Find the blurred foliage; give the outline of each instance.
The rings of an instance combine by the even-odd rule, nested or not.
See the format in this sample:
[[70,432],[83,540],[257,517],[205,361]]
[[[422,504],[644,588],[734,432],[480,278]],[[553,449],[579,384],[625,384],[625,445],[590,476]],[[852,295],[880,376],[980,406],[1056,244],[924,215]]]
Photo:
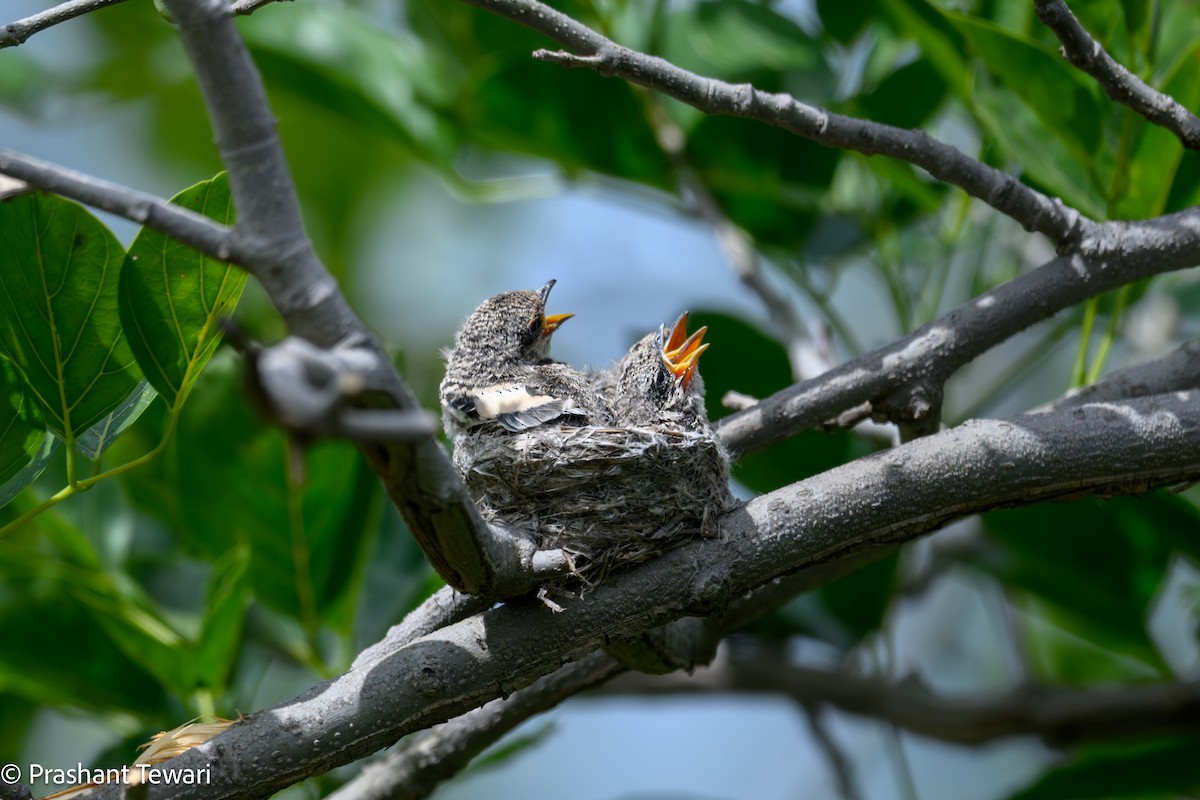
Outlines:
[[[337,670],[437,586],[429,567],[352,447],[328,442],[306,452],[304,478],[288,474],[288,442],[258,419],[240,391],[238,358],[218,345],[212,324],[240,295],[240,277],[145,230],[126,253],[98,218],[70,202],[34,194],[0,205],[0,431],[0,527],[32,511],[61,488],[112,470],[115,477],[0,536],[0,640],[21,644],[0,648],[0,752],[17,753],[46,708],[113,723],[103,763],[120,763],[132,743],[198,714],[250,711]],[[687,216],[678,170],[686,169],[761,251],[767,269],[829,332],[838,355],[847,356],[906,331],[1034,265],[1018,227],[905,164],[824,148],[764,125],[701,113],[622,82],[529,59],[546,41],[516,24],[460,3],[425,0],[383,4],[332,2],[270,5],[237,22],[265,79],[315,243],[350,294],[361,280],[362,219],[377,219],[380,192],[420,170],[431,171],[463,197],[487,195],[480,156],[514,171],[552,169],[569,183],[597,183]],[[1200,157],[1105,94],[1064,60],[1028,2],[881,0],[807,2],[564,0],[555,6],[619,40],[706,75],[795,95],[806,102],[900,127],[920,127],[1098,219],[1136,219],[1191,206],[1200,199]],[[1195,493],[1128,500],[1087,500],[986,514],[969,557],[949,560],[1007,598],[1026,668],[1041,681],[1076,685],[1170,679],[1172,660],[1149,626],[1173,563],[1200,561]],[[187,186],[220,170],[196,85],[176,37],[150,3],[130,1],[69,23],[87,31],[87,48],[67,63],[47,63],[11,49],[0,52],[0,106],[27,119],[58,125],[54,97],[101,108],[139,103],[148,120],[137,145],[154,168]],[[758,621],[750,633],[777,640],[816,640],[845,659],[891,636],[890,621],[913,588],[916,556],[906,549],[883,558]],[[1070,5],[1118,60],[1192,109],[1200,104],[1200,25],[1192,3],[1095,0]],[[1197,789],[1193,737],[1075,747],[1018,797],[1152,796]],[[794,382],[785,346],[754,316],[715,308],[692,315],[718,343],[703,360],[710,416],[721,417],[725,391],[765,396]],[[989,361],[948,408],[1025,407],[1062,393],[1070,376],[1038,372],[1086,315],[1078,308],[1023,338],[1024,356]],[[807,433],[741,460],[733,476],[746,494],[770,491],[873,451],[879,442],[840,431]],[[1121,310],[1172,296],[1181,319],[1168,338],[1197,329],[1200,283],[1175,274],[1139,286],[1119,303],[1102,297],[1076,339],[1092,373],[1104,366],[1094,342],[1117,331],[1117,354],[1138,352]],[[232,209],[221,177],[184,191],[176,201],[228,222]],[[838,298],[848,280],[885,299],[886,315]],[[279,330],[264,302],[252,299],[239,312],[252,331]],[[65,281],[62,294],[35,291],[58,271],[104,279]],[[435,355],[414,352],[405,369],[433,371]],[[683,137],[679,154],[663,153],[664,125]],[[201,283],[162,289],[171,274],[203,276]],[[59,334],[86,343],[78,352],[53,348]],[[437,375],[408,374],[415,385],[436,386]]]

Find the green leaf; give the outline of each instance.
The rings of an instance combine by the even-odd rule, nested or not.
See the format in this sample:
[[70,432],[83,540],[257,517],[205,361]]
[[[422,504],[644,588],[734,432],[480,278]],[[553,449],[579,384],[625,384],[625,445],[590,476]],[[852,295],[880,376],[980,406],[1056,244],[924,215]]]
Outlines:
[[940,72],[929,59],[919,59],[903,66],[890,73],[870,92],[857,98],[865,116],[875,121],[903,128],[915,128],[926,123],[944,100],[948,87]]
[[141,377],[120,325],[117,307],[119,272],[125,256],[121,246],[109,230],[81,206],[58,197],[38,193],[22,196],[0,204],[0,343],[0,348],[20,369],[50,428],[69,442],[110,413],[129,395]]
[[676,65],[708,77],[738,80],[766,72],[815,71],[827,72],[819,46],[796,23],[763,5],[742,0],[706,0],[699,3],[686,5],[666,18],[664,29],[662,56]]
[[[246,282],[246,272],[208,256],[157,231],[144,227],[132,244],[120,281],[120,316],[133,351],[145,376],[172,408],[178,408],[220,341],[219,318],[232,312]],[[226,176],[222,174],[189,188],[174,197],[171,202],[203,214],[225,225],[233,225],[234,210]]]
[[1095,83],[1065,62],[1058,53],[1031,40],[978,18],[947,12],[946,17],[966,37],[992,74],[1011,92],[1021,99],[1043,122],[1052,139],[1041,142],[1044,148],[1055,140],[1064,145],[1081,165],[1090,170],[1101,143],[1106,117],[1099,90]]
[[121,433],[134,423],[158,396],[158,392],[145,380],[141,380],[127,398],[111,413],[79,436],[75,443],[76,449],[94,461],[102,455]]
[[842,0],[816,0],[816,7],[825,31],[836,40],[844,44],[852,43],[876,12],[874,0],[867,0],[853,3]]
[[762,245],[792,251],[806,241],[843,152],[808,141],[781,129],[729,117],[704,117],[688,135],[687,156],[696,167],[703,182],[715,196],[730,219],[748,232]]
[[46,433],[35,402],[27,391],[15,366],[5,359],[0,358],[0,485],[5,483],[23,471],[33,458],[41,449]]
[[1151,16],[1149,10],[1149,0],[1121,0],[1121,4],[1124,14],[1127,32],[1131,42],[1141,42],[1146,34]]
[[1029,107],[1005,89],[987,85],[982,80],[972,94],[976,114],[985,128],[1024,171],[1026,178],[1037,183],[1092,218],[1103,219],[1106,214],[1105,204],[1093,187],[1087,168],[1064,147],[1055,144],[1054,135]]
[[119,586],[116,581],[94,580],[74,588],[73,593],[85,606],[101,629],[106,632],[114,644],[130,658],[136,661],[162,685],[181,695],[190,691],[194,685],[193,660],[186,640],[165,621],[152,602],[132,585]]
[[[1153,506],[1161,506],[1158,517],[1189,525],[1192,531],[1200,520],[1182,501],[1168,496],[1154,495],[1134,500],[1120,498],[1104,501],[1088,498],[1069,504],[1043,504],[1015,510],[991,512],[982,517],[989,539],[998,547],[977,562],[1012,588],[1024,590],[1042,599],[1049,607],[1040,615],[1092,645],[1141,662],[1153,670],[1164,671],[1166,666],[1146,630],[1146,618],[1176,543],[1169,531],[1149,523]],[[1050,677],[1063,681],[1079,680],[1078,675],[1061,674]]]
[[963,37],[949,22],[941,10],[926,0],[874,0],[879,6],[881,12],[897,29],[916,41],[923,55],[934,63],[946,81],[952,85],[960,82],[965,74],[964,45]]
[[456,82],[443,61],[420,40],[402,31],[384,30],[364,15],[353,10],[298,6],[281,15],[255,15],[240,21],[240,28],[265,77],[384,136],[404,141],[435,162],[448,163],[457,143],[454,131],[439,111],[452,103]]
[[224,687],[236,657],[241,636],[248,596],[247,569],[250,563],[250,550],[243,545],[233,548],[215,563],[208,588],[203,619],[194,662],[194,672],[198,685],[213,688]]
[[51,707],[130,711],[141,716],[166,713],[167,700],[160,684],[142,668],[140,657],[130,657],[117,647],[75,595],[75,586],[93,583],[100,574],[51,546],[46,535],[31,526],[0,539],[0,638],[20,645],[0,648],[0,695],[21,696]]
[[250,563],[245,577],[258,601],[293,618],[312,623],[311,612],[324,624],[344,630],[349,628],[346,609],[356,599],[348,595],[362,586],[357,579],[370,552],[378,525],[379,483],[356,450],[345,442],[324,442],[308,451],[299,518],[289,512],[290,491],[286,475],[287,441],[281,431],[265,426],[242,392],[241,366],[231,351],[222,351],[202,374],[175,436],[175,445],[154,462],[125,477],[127,487],[142,508],[163,521],[189,547],[214,563],[239,546],[249,547]]
[[[591,170],[662,187],[669,185],[668,167],[632,87],[623,82],[610,80],[588,70],[545,69],[547,65],[524,59],[500,67],[482,79],[472,97],[464,100],[465,125],[482,144],[553,160],[569,172]],[[595,124],[598,119],[606,120],[603,126]]]
[[1161,793],[1167,796],[1193,795],[1200,787],[1200,760],[1195,757],[1200,748],[1200,735],[1192,734],[1144,741],[1097,744],[1079,748],[1066,763],[1051,768],[1031,786],[1013,795],[1010,800],[1073,800],[1157,796]]
[[43,472],[49,463],[51,456],[60,444],[60,440],[51,434],[46,434],[43,439],[41,445],[24,467],[18,471],[4,483],[0,483],[0,507],[4,507],[35,481]]

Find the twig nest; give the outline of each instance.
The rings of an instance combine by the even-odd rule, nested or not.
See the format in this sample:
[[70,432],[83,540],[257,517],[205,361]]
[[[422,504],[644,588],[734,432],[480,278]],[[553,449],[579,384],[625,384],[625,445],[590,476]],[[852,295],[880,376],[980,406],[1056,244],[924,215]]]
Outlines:
[[486,521],[504,524],[527,533],[543,548],[562,548],[575,558],[575,575],[586,584],[595,584],[617,567],[642,561],[698,536],[716,536],[718,516],[736,504],[729,490],[729,456],[709,427],[697,430],[668,426],[615,427],[543,425],[517,434],[478,430],[455,436],[454,460]]

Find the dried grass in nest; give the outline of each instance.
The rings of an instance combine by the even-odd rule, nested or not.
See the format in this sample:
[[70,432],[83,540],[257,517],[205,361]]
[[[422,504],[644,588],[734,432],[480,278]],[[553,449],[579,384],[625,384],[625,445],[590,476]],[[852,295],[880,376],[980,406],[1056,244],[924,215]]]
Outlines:
[[591,426],[571,427],[550,425],[519,433],[475,432],[465,434],[455,443],[454,460],[485,519],[527,532],[542,548],[562,548],[575,558],[575,575],[586,585],[600,581],[614,568],[645,560],[698,535],[716,535],[717,517],[735,503],[728,489],[729,458],[711,430],[696,431],[656,426],[623,428]]

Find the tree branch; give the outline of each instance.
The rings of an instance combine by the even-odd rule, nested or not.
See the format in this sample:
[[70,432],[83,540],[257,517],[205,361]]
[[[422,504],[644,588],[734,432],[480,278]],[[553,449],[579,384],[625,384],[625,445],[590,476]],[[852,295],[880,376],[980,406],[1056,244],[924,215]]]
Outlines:
[[909,162],[980,199],[1022,224],[1027,230],[1041,232],[1063,247],[1085,235],[1092,222],[1079,212],[1019,182],[1016,178],[986,165],[920,130],[907,130],[838,114],[804,104],[789,95],[761,91],[748,84],[734,85],[694,74],[662,59],[625,48],[538,0],[464,0],[472,5],[513,20],[582,55],[538,50],[533,57],[565,66],[583,67],[645,86],[710,114],[731,115],[761,121],[831,147],[838,147],[870,155],[881,154]]
[[1200,389],[1200,340],[1193,340],[1185,343],[1165,357],[1119,370],[1096,382],[1071,393],[1052,404],[1048,408],[1058,409],[1090,402],[1108,402],[1155,394],[1162,394],[1173,391]]
[[942,385],[954,372],[987,350],[1033,324],[1105,291],[1151,276],[1194,265],[1200,258],[1200,211],[1192,209],[1142,222],[1110,222],[1096,227],[1097,238],[1081,241],[1079,253],[1060,257],[987,292],[895,342],[866,353],[817,378],[798,383],[720,421],[717,430],[734,455],[759,449],[808,428],[815,427],[845,410],[866,402],[895,421],[929,415],[940,406]]
[[[7,24],[0,28],[0,49],[22,44],[32,35],[60,23],[102,8],[118,4],[125,0],[70,0],[52,8]],[[235,15],[248,15],[265,5],[281,0],[237,0],[231,5]]]
[[365,767],[360,775],[329,796],[327,800],[418,800],[429,796],[438,784],[455,775],[484,750],[527,719],[550,709],[570,696],[603,682],[624,669],[604,652],[598,651],[568,664],[504,699],[499,699],[435,727],[376,762]]
[[235,229],[226,227],[203,215],[170,203],[163,199],[0,147],[0,173],[22,180],[34,187],[57,194],[151,227],[218,259],[235,263],[247,268],[261,259],[261,255],[247,246]]
[[[868,554],[935,529],[949,521],[995,507],[1017,505],[1084,493],[1127,494],[1190,480],[1200,474],[1200,395],[1183,392],[1110,404],[1088,404],[1061,411],[974,422],[858,460],[758,498],[721,518],[721,539],[696,540],[610,578],[583,598],[564,602],[564,612],[555,614],[534,599],[514,600],[416,639],[377,661],[312,688],[299,697],[253,715],[168,764],[180,767],[212,766],[210,783],[192,786],[148,786],[143,800],[262,797],[308,776],[363,757],[409,733],[469,711],[488,700],[516,690],[615,639],[627,638],[680,617],[717,612],[742,593],[810,566]],[[89,792],[89,797],[118,800],[122,787],[105,785]]]
[[52,8],[7,24],[0,28],[0,48],[17,46],[23,43],[32,35],[55,25],[101,8],[117,4],[124,0],[70,0]]
[[1200,717],[1200,682],[1104,689],[1076,690],[1029,686],[998,694],[940,697],[915,680],[896,683],[817,669],[797,667],[761,659],[734,665],[716,685],[737,692],[780,692],[804,705],[828,703],[850,713],[871,717],[921,735],[971,746],[1007,736],[1037,735],[1051,745],[1182,728],[1195,728]]
[[1173,98],[1152,88],[1111,57],[1095,39],[1089,35],[1062,0],[1036,0],[1036,12],[1041,21],[1054,32],[1062,44],[1061,52],[1069,62],[1096,80],[1112,100],[1130,107],[1152,123],[1166,129],[1176,136],[1185,147],[1200,150],[1200,119]]

